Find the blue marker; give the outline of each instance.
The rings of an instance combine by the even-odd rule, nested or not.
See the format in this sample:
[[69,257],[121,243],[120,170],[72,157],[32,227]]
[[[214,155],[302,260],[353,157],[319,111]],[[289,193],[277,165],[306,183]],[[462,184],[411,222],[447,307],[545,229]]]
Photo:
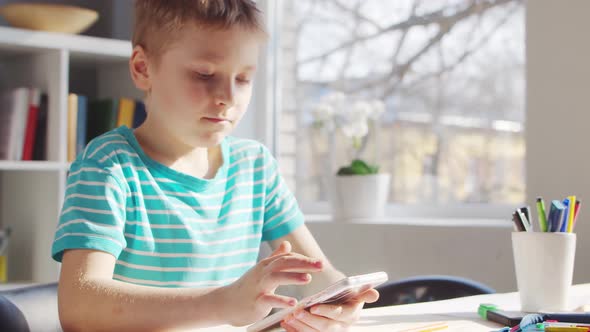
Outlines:
[[559,232],[567,232],[568,219],[569,203],[569,199],[567,198],[563,200],[563,204],[565,207],[564,214],[563,212],[561,227],[560,226]]
[[548,220],[548,230],[551,232],[556,232],[561,229],[561,225],[563,221],[563,217],[565,209],[565,206],[560,201],[556,200],[552,200]]

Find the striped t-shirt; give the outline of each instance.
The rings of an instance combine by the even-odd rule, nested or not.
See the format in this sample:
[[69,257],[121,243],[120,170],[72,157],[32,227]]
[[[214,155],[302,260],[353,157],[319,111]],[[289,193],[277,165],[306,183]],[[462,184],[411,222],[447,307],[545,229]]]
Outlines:
[[122,126],[92,140],[71,166],[68,178],[64,202],[52,249],[52,257],[60,263],[65,249],[94,249],[110,253],[117,259],[113,279],[143,285],[170,287],[198,287],[219,286],[234,282],[256,263],[261,242],[280,238],[303,224],[303,216],[294,197],[279,174],[276,160],[264,146],[256,141],[227,137],[220,143],[224,161],[213,179],[202,179],[178,172],[148,157],[140,147],[131,129]]

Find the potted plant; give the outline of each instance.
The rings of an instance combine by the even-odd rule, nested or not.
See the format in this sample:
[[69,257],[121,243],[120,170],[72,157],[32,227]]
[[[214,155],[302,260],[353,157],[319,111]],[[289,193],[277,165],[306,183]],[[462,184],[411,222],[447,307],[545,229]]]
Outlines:
[[384,216],[389,195],[390,181],[390,174],[379,172],[379,166],[371,164],[361,157],[367,137],[371,128],[375,128],[378,120],[385,110],[384,102],[377,100],[371,100],[356,98],[350,98],[341,93],[333,93],[323,98],[314,109],[314,114],[316,125],[325,128],[333,138],[337,132],[342,133],[346,144],[350,144],[351,151],[349,164],[339,167],[336,173],[329,181],[329,198],[334,220],[345,221],[356,219],[378,218]]

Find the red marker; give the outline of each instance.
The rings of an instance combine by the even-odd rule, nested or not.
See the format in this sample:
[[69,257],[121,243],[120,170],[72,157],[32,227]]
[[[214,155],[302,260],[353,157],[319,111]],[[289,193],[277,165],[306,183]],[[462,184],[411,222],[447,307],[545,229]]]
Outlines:
[[574,213],[574,218],[573,227],[571,228],[575,227],[575,226],[577,219],[579,211],[581,204],[580,200],[576,200],[575,208]]

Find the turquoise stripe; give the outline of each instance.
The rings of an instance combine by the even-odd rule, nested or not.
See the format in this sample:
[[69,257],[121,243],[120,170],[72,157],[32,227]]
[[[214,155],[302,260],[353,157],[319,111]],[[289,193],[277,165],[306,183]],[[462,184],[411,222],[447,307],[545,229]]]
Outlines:
[[215,246],[202,246],[195,243],[162,243],[148,242],[135,239],[129,238],[127,239],[128,248],[143,251],[152,251],[162,253],[189,253],[212,254],[217,254],[220,252],[227,252],[256,247],[261,245],[261,238],[253,238],[238,242],[227,243],[222,246],[219,245]]
[[54,242],[52,246],[52,258],[61,263],[64,250],[69,249],[93,249],[103,251],[111,254],[116,257],[118,257],[122,249],[120,245],[115,242],[102,238],[90,236],[86,237],[70,237],[64,237]]
[[244,253],[226,257],[212,258],[170,257],[158,257],[134,254],[126,252],[122,252],[119,258],[119,261],[146,266],[159,267],[163,266],[170,267],[188,267],[211,268],[222,266],[241,264],[245,262],[255,262],[259,253]]
[[[111,215],[96,214],[85,212],[76,211],[72,211],[62,215],[60,219],[60,224],[66,223],[72,221],[79,219],[88,220],[87,224],[90,225],[96,224],[101,225],[117,225],[123,222],[123,217],[119,221]],[[71,225],[67,225],[62,229],[74,228],[82,224],[73,224]]]
[[[249,234],[256,234],[262,230],[262,223],[251,225],[247,224],[244,222],[240,222],[241,225],[237,228],[228,229],[214,234],[200,234],[198,228],[194,230],[190,228],[190,226],[185,229],[168,228],[170,229],[152,228],[145,227],[138,225],[127,225],[125,228],[125,233],[131,234],[142,237],[148,236],[157,239],[200,239],[204,241],[225,240],[240,237]],[[203,229],[201,230],[206,232],[209,230]]]
[[271,229],[263,232],[263,236],[262,241],[270,241],[278,239],[282,237],[286,234],[290,233],[304,224],[303,213],[299,212],[293,216],[289,221]]
[[[126,241],[120,229],[118,229],[99,224],[93,224],[88,222],[83,224],[78,223],[69,225],[56,231],[55,238],[58,238],[67,233],[82,233],[90,235],[97,234],[110,238],[118,242],[123,243]],[[82,239],[82,236],[74,236]]]
[[115,267],[114,273],[135,279],[143,279],[161,281],[179,281],[196,282],[220,280],[231,279],[240,277],[249,270],[249,267],[239,267],[217,272],[172,272],[152,271],[148,270],[131,268],[117,264]]

